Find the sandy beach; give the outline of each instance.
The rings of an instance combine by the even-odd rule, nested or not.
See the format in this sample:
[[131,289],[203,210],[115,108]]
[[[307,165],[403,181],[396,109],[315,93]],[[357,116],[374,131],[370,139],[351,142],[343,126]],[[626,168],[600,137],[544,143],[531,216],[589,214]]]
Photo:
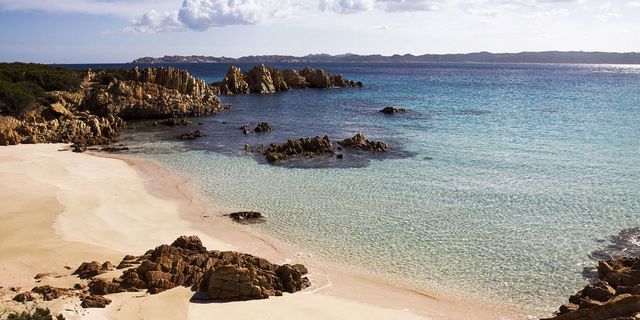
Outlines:
[[[197,235],[208,249],[241,251],[263,257],[275,263],[304,263],[310,270],[311,287],[301,292],[263,300],[231,303],[190,303],[189,298],[194,294],[187,288],[177,288],[155,295],[144,293],[125,293],[110,295],[113,303],[104,309],[81,309],[78,299],[69,298],[47,303],[54,311],[63,313],[67,319],[195,319],[225,317],[237,319],[525,319],[520,313],[463,301],[453,301],[432,297],[368,278],[339,266],[331,266],[300,255],[290,247],[256,233],[248,227],[236,225],[221,216],[231,210],[211,210],[181,188],[187,178],[178,176],[150,161],[117,158],[110,155],[78,154],[60,150],[68,147],[59,143],[3,147],[0,151],[0,256],[0,307],[4,309],[20,308],[19,304],[11,301],[10,287],[28,288],[43,284],[70,287],[79,280],[70,273],[83,261],[110,261],[116,264],[127,254],[140,254],[161,244],[170,243],[180,235]],[[52,273],[47,277],[35,281],[34,276],[39,273]]]

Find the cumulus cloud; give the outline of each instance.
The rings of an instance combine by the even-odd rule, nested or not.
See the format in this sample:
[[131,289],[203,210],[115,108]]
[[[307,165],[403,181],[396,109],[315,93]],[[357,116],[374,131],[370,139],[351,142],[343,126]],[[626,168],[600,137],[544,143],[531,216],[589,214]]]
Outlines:
[[441,1],[433,0],[321,0],[320,5],[320,9],[323,11],[331,11],[343,14],[350,14],[373,10],[377,8],[389,12],[401,12],[424,11],[434,11],[439,9],[438,3]]
[[126,30],[150,33],[189,30],[203,31],[213,27],[219,27],[231,25],[252,25],[275,17],[279,17],[287,12],[288,0],[184,0],[179,10],[162,13],[153,10],[134,20]]

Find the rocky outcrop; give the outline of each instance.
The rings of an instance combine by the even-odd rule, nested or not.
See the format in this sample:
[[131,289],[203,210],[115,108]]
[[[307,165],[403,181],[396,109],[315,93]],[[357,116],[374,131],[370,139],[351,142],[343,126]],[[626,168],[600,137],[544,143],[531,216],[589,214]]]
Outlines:
[[118,139],[119,133],[124,127],[124,123],[121,118],[113,116],[100,117],[86,113],[78,113],[74,115],[64,115],[58,118],[52,119],[48,119],[41,117],[35,117],[28,119],[22,120],[12,117],[0,117],[0,145],[12,145],[24,143],[34,144],[35,143],[73,143],[97,145],[104,144],[110,144]]
[[321,137],[317,136],[315,137],[300,138],[296,140],[288,140],[287,142],[280,144],[272,144],[263,151],[264,154],[268,162],[273,163],[283,160],[295,157],[313,157],[321,154],[332,153],[334,152],[332,143],[328,136]]
[[385,142],[379,141],[373,141],[367,140],[362,132],[360,132],[354,136],[350,138],[345,139],[337,143],[344,147],[362,150],[377,152],[385,152],[390,148]]
[[185,70],[179,70],[171,68],[151,68],[141,69],[135,68],[127,74],[123,80],[116,79],[104,88],[97,87],[87,90],[86,98],[82,105],[85,109],[95,114],[103,116],[110,115],[116,115],[126,119],[140,119],[211,115],[219,113],[222,109],[219,99],[211,89],[205,84],[204,80],[194,78]]
[[78,275],[79,278],[84,279],[92,278],[96,276],[107,272],[116,268],[108,261],[102,264],[96,261],[92,262],[83,262],[73,273],[74,275]]
[[640,312],[640,258],[623,258],[619,259],[599,261],[598,272],[599,281],[588,285],[583,289],[569,298],[569,303],[561,306],[556,317],[549,318],[555,320],[579,320],[630,319],[635,319]]
[[272,128],[267,124],[269,123],[264,122],[260,122],[256,127],[254,130],[254,132],[268,132],[272,131]]
[[[54,102],[46,105],[41,101],[25,113],[0,116],[0,145],[10,145],[24,143],[75,143],[79,145],[94,145],[109,144],[117,140],[120,131],[124,129],[123,119],[169,118],[210,115],[219,113],[224,109],[215,93],[203,80],[192,77],[187,71],[170,68],[135,68],[131,70],[122,70],[117,72],[117,77],[112,75],[113,71],[88,71],[78,90],[73,92],[61,91],[47,92]],[[106,83],[101,83],[105,79],[111,79]]]
[[89,295],[85,295],[81,300],[81,307],[86,308],[104,308],[112,302],[111,300],[103,296]]
[[264,221],[264,219],[262,213],[254,211],[243,211],[241,212],[235,212],[228,215],[230,218],[239,223],[249,223],[260,222]]
[[387,106],[379,111],[385,114],[405,113],[407,110],[403,108],[398,108],[391,106]]
[[[306,267],[299,265],[290,266],[273,264],[262,258],[236,252],[207,251],[197,236],[183,237],[179,238],[170,245],[162,245],[135,259],[141,263],[136,266],[128,269],[119,277],[111,280],[95,278],[89,284],[89,291],[95,295],[102,295],[121,292],[146,290],[150,293],[154,294],[180,286],[190,287],[195,291],[202,292],[206,299],[224,301],[261,299],[287,292],[292,293],[301,290],[309,285],[309,280],[303,275],[307,273]],[[127,261],[133,261],[132,257],[125,257]]]
[[354,87],[363,87],[362,82],[356,82],[345,79],[340,75],[336,75],[330,74],[321,69],[315,69],[307,67],[300,71],[292,70],[281,70],[274,68],[270,68],[263,65],[258,65],[251,69],[246,73],[242,73],[238,67],[231,66],[226,75],[221,82],[210,84],[210,85],[216,93],[221,94],[272,93],[286,91],[293,89],[315,88]]
[[184,133],[178,136],[177,138],[181,140],[193,140],[205,136],[199,131],[201,130],[196,130],[190,132]]

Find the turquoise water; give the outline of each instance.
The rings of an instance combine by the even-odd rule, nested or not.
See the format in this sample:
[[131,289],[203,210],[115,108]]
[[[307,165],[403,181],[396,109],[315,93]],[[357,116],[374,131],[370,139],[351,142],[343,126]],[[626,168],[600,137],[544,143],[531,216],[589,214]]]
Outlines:
[[[218,205],[262,211],[268,216],[267,223],[253,227],[302,245],[315,255],[373,271],[423,290],[439,292],[463,292],[487,302],[516,306],[535,316],[548,315],[586,283],[581,271],[595,262],[588,257],[610,235],[640,224],[640,66],[437,64],[433,65],[322,65],[326,69],[366,83],[363,89],[327,90],[305,90],[265,96],[254,95],[223,97],[235,107],[216,117],[198,119],[206,137],[192,142],[174,142],[175,132],[165,132],[140,125],[141,130],[128,132],[124,139],[143,147],[138,155],[156,160],[177,171],[194,177],[193,187]],[[346,154],[343,164],[333,160],[320,162],[315,169],[268,165],[243,151],[243,144],[278,142],[295,137],[326,134],[337,140],[361,130],[369,137],[388,141],[394,150],[391,156],[370,159],[365,154]],[[212,81],[222,78],[226,65],[184,65],[196,75]],[[270,134],[243,136],[238,128],[241,124],[268,121],[275,130]],[[387,105],[408,108],[410,112],[389,117],[376,111]]]

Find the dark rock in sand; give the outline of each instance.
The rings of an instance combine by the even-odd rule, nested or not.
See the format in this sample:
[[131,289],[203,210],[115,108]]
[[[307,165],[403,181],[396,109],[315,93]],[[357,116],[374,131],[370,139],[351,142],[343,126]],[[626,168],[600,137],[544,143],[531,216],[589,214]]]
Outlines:
[[256,127],[254,130],[254,132],[268,132],[272,131],[272,128],[267,124],[269,123],[264,122],[260,122]]
[[244,223],[259,222],[263,220],[263,216],[260,212],[250,211],[245,211],[243,212],[236,212],[229,214],[230,218],[237,222]]
[[86,308],[104,308],[112,302],[111,300],[103,296],[89,295],[82,297],[81,307]]
[[43,300],[47,301],[51,301],[60,298],[64,296],[68,296],[73,295],[70,289],[58,288],[52,287],[48,285],[43,285],[45,286],[34,287],[31,292],[40,294],[43,298]]
[[108,269],[103,268],[103,265],[96,261],[91,262],[84,262],[72,273],[78,276],[82,279],[86,279],[94,277],[100,274],[107,273]]
[[360,132],[354,136],[337,143],[345,147],[362,150],[377,152],[385,152],[390,148],[385,142],[379,141],[373,141],[367,140],[362,132]]
[[127,291],[148,290],[149,294],[155,294],[179,286],[191,287],[195,291],[202,291],[209,299],[226,301],[256,299],[266,298],[283,291],[290,292],[299,291],[309,285],[308,279],[302,276],[308,272],[304,266],[298,265],[286,267],[272,264],[266,260],[251,255],[234,252],[207,251],[197,236],[184,236],[179,238],[170,245],[163,245],[149,251],[143,256],[137,259],[143,261],[137,267],[126,270],[123,275],[112,280],[108,280],[95,278],[90,282],[89,287],[90,292],[97,295],[102,295]]
[[25,293],[20,293],[15,296],[14,297],[12,300],[17,302],[24,303],[33,301],[37,298],[30,292],[23,292]]
[[183,140],[193,140],[205,136],[199,131],[201,130],[196,130],[190,132],[184,133],[178,136],[177,138]]
[[385,114],[389,114],[402,113],[407,111],[406,109],[402,108],[398,108],[390,106],[386,107],[379,111]]

